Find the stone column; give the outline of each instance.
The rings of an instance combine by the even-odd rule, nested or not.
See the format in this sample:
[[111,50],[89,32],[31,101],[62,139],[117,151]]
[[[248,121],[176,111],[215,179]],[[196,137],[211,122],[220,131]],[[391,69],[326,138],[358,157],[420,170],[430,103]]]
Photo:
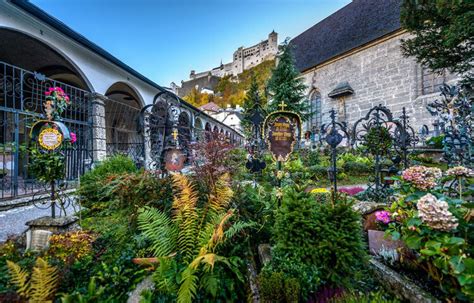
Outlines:
[[148,112],[145,112],[143,118],[143,129],[144,159],[145,163],[144,164],[144,168],[148,170],[154,168],[152,167],[153,161],[151,151],[152,144],[151,139],[151,132],[150,128],[149,121],[146,116]]
[[92,103],[92,118],[93,128],[92,132],[93,160],[95,162],[103,161],[106,157],[106,128],[105,107],[105,103],[106,97],[98,93],[94,93]]

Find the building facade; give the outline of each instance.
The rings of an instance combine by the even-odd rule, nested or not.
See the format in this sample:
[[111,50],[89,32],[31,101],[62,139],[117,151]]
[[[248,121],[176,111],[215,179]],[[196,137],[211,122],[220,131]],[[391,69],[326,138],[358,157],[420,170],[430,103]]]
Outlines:
[[64,122],[78,137],[74,148],[67,151],[67,180],[75,180],[96,162],[116,153],[123,153],[131,156],[138,165],[147,167],[157,155],[161,154],[171,134],[170,126],[176,127],[183,146],[202,137],[201,133],[207,130],[225,133],[232,142],[239,143],[244,140],[239,133],[184,101],[174,94],[147,78],[28,1],[0,0],[0,200],[32,193],[39,188],[28,172],[28,157],[20,153],[20,147],[29,145],[28,126],[43,113],[44,93],[50,87],[61,87],[72,100],[63,118]]
[[451,84],[456,82],[457,77],[450,75],[438,75],[417,64],[414,59],[403,56],[401,46],[402,40],[409,38],[409,34],[400,26],[400,14],[401,0],[353,0],[352,2],[293,39],[290,43],[293,47],[297,67],[300,71],[307,88],[306,95],[314,114],[305,124],[307,135],[317,133],[322,124],[329,121],[329,111],[334,108],[338,115],[338,119],[352,125],[359,119],[365,116],[371,108],[380,104],[386,106],[396,118],[400,117],[404,106],[409,117],[411,124],[416,132],[424,125],[433,132],[433,118],[426,109],[427,104],[439,98],[441,85],[446,82]]

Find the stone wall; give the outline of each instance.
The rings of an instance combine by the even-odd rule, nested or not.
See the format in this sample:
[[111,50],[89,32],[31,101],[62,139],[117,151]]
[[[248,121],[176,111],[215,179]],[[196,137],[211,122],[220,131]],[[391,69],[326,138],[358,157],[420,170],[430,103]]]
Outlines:
[[[405,33],[396,35],[389,39],[353,53],[347,56],[303,73],[304,81],[308,87],[307,92],[308,97],[315,91],[320,91],[322,98],[322,123],[328,122],[329,118],[328,112],[332,107],[342,114],[345,108],[345,121],[352,124],[365,115],[371,107],[381,104],[386,106],[391,110],[395,117],[400,117],[403,106],[407,108],[407,113],[411,118],[412,125],[417,132],[423,124],[428,125],[429,129],[433,131],[433,119],[426,109],[426,104],[438,98],[440,93],[421,95],[421,87],[422,83],[421,68],[412,58],[405,58],[400,50],[401,40],[409,35]],[[342,82],[348,82],[354,91],[352,95],[336,98],[331,98],[327,95]]]

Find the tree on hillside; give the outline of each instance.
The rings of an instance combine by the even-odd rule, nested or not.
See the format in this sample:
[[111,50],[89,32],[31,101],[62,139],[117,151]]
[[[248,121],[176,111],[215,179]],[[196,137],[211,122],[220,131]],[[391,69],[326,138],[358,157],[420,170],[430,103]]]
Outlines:
[[256,75],[254,73],[251,80],[250,86],[245,96],[244,102],[242,108],[243,106],[243,113],[242,126],[245,131],[249,133],[252,124],[251,119],[252,115],[254,114],[255,110],[262,110],[264,106],[263,99],[260,94]]
[[277,67],[273,70],[272,75],[267,85],[267,90],[270,94],[272,100],[268,106],[268,111],[274,111],[280,109],[279,103],[283,102],[286,104],[285,110],[290,110],[299,113],[304,121],[309,115],[307,102],[304,102],[305,97],[304,92],[306,88],[295,65],[290,45],[286,41],[280,47],[279,61]]
[[401,21],[404,28],[414,35],[413,38],[403,41],[402,46],[403,51],[406,56],[414,56],[418,62],[436,72],[440,72],[447,70],[453,73],[458,73],[463,74],[468,78],[473,79],[474,57],[474,1],[470,0],[404,0],[401,15]]

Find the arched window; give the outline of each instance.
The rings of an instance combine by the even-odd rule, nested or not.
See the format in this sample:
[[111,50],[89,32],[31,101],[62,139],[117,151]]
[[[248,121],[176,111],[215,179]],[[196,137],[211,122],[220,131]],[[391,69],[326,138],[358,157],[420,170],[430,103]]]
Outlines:
[[321,95],[318,91],[314,90],[310,95],[309,101],[311,116],[309,120],[308,130],[314,133],[319,133],[320,128],[322,124],[322,116],[321,99]]

